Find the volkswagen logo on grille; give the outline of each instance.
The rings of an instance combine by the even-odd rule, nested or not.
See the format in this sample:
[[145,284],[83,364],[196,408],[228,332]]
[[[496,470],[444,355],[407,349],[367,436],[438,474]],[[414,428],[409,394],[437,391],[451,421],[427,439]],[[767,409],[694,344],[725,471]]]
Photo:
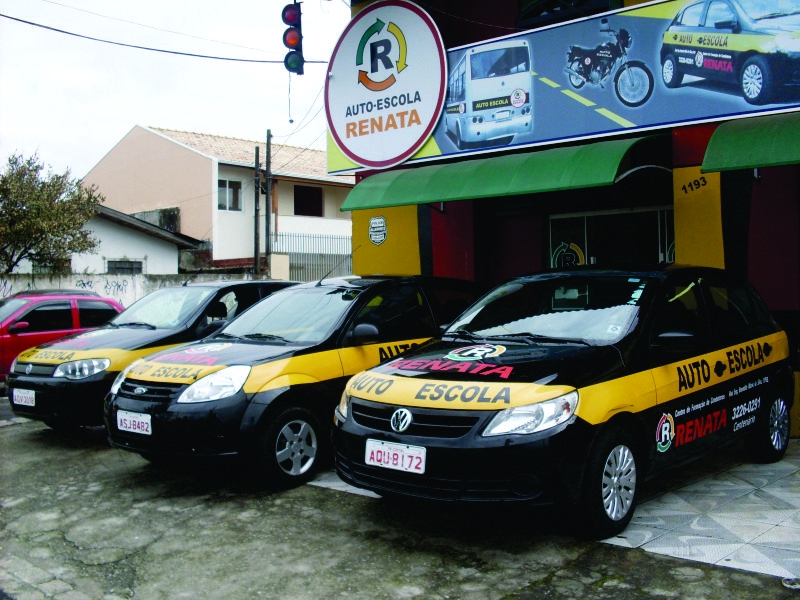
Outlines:
[[411,412],[408,409],[402,408],[395,411],[391,416],[390,423],[392,430],[399,433],[407,430],[413,421]]
[[32,368],[32,364],[28,363],[25,369],[25,374],[28,375],[31,373],[33,366]]
[[133,393],[137,395],[141,395],[146,393],[148,390],[144,387],[139,386],[135,388],[134,387]]

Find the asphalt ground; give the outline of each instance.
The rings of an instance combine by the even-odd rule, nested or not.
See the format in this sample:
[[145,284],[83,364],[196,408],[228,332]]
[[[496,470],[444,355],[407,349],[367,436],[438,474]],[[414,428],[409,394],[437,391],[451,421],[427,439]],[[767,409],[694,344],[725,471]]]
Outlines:
[[282,491],[254,483],[249,471],[232,460],[165,466],[153,465],[134,454],[108,447],[102,427],[67,435],[56,433],[40,423],[13,418],[4,398],[0,407],[0,507],[0,598],[73,600],[162,599],[323,599],[617,599],[800,599],[800,591],[787,588],[781,578],[684,560],[586,540],[567,533],[570,516],[559,511],[503,505],[458,506],[411,502],[393,502],[312,485]]

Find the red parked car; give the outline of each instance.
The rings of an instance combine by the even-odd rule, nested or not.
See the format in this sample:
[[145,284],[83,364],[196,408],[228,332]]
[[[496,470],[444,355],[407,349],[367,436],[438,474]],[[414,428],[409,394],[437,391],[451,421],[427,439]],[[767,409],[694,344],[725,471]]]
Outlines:
[[33,290],[17,293],[5,298],[0,299],[0,390],[4,389],[10,365],[16,356],[23,351],[69,334],[79,332],[102,325],[123,310],[123,306],[111,298],[100,297],[96,292],[72,290]]

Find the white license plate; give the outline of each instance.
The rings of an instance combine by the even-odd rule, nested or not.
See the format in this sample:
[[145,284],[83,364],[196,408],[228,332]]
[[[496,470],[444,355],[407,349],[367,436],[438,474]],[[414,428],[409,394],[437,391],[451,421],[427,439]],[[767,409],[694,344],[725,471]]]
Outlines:
[[147,435],[151,435],[151,415],[147,414],[130,412],[129,411],[119,410],[117,413],[117,428],[122,431]]
[[498,120],[509,119],[511,116],[511,112],[508,110],[500,110],[502,111],[497,111],[495,114],[495,119]]
[[14,404],[26,406],[35,406],[35,392],[31,390],[17,389],[12,389],[12,400]]
[[365,460],[366,464],[376,466],[408,472],[421,474],[425,472],[426,448],[371,439],[366,440]]

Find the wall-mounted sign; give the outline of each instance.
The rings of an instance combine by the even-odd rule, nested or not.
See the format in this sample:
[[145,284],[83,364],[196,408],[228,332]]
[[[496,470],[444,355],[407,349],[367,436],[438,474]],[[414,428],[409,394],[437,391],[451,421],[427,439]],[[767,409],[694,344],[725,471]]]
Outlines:
[[379,245],[386,241],[388,231],[386,219],[382,216],[371,217],[369,223],[369,238],[372,243],[376,245]]
[[[449,73],[445,106],[424,152],[408,158],[413,162],[544,145],[767,113],[800,110],[800,87],[795,74],[800,70],[800,0],[738,0],[734,3],[709,0],[671,0],[618,10],[593,17],[448,50]],[[329,156],[329,165],[340,164]]]
[[339,150],[348,158],[359,165],[371,168],[386,168],[403,162],[412,156],[429,138],[442,112],[447,78],[445,49],[437,27],[428,14],[417,6],[403,0],[386,0],[367,7],[352,20],[338,41],[330,61],[325,90],[326,110],[329,130]]

